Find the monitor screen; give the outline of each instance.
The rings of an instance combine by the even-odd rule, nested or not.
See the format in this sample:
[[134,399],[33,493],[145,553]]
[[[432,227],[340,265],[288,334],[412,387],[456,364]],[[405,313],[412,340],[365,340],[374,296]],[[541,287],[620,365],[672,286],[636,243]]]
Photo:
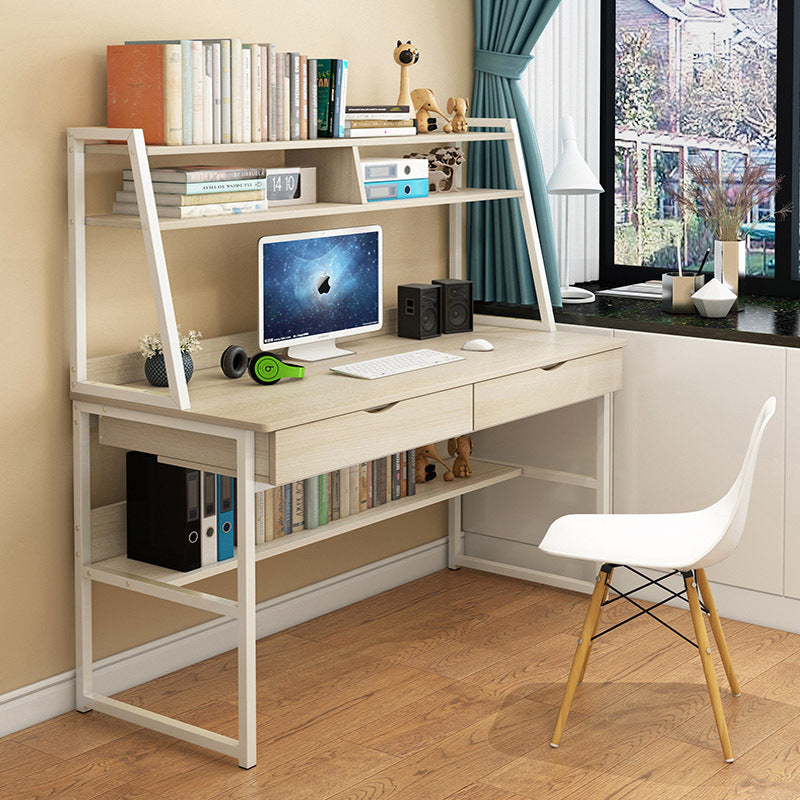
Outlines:
[[364,227],[262,237],[259,241],[260,335],[262,350],[299,340],[308,342],[353,333],[380,329],[382,322],[382,240],[380,226]]

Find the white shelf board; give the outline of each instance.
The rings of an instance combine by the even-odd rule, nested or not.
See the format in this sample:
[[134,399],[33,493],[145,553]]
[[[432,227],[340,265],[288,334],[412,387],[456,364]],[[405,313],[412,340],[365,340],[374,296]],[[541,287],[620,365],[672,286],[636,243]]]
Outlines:
[[[471,460],[472,477],[445,482],[439,475],[434,481],[419,485],[414,496],[398,499],[372,509],[332,522],[316,529],[300,532],[256,546],[256,560],[260,560],[342,534],[374,523],[511,479],[521,475],[522,469],[478,460]],[[134,560],[121,555],[93,563],[90,569],[97,572],[106,571],[138,578],[144,578],[173,586],[183,586],[236,568],[236,559],[231,559],[184,573]]]
[[[437,206],[522,197],[522,192],[518,190],[476,189],[467,188],[451,192],[437,192],[423,198],[381,201],[362,203],[319,203],[303,205],[281,206],[266,211],[181,219],[160,218],[159,223],[160,230],[171,230],[259,222],[268,222],[363,212],[387,211],[407,208]],[[141,228],[139,216],[107,214],[86,217],[86,224],[92,226],[137,229]]]
[[[257,151],[281,151],[311,149],[325,149],[349,147],[362,147],[396,145],[417,145],[424,149],[428,143],[464,144],[475,141],[508,140],[512,138],[511,132],[483,132],[469,131],[465,133],[451,134],[436,132],[406,136],[366,137],[247,143],[233,144],[164,146],[152,145],[146,147],[147,156],[228,153],[241,153]],[[127,144],[86,144],[85,149],[86,154],[103,154],[128,156]]]

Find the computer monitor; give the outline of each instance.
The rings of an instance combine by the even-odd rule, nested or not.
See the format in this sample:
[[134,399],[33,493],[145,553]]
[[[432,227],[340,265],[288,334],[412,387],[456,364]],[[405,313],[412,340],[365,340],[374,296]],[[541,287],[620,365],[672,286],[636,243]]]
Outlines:
[[289,234],[262,237],[258,243],[259,275],[259,337],[261,350],[270,350],[289,345],[288,355],[299,360],[314,361],[352,353],[336,346],[335,337],[379,330],[382,326],[382,230],[379,225],[352,228]]

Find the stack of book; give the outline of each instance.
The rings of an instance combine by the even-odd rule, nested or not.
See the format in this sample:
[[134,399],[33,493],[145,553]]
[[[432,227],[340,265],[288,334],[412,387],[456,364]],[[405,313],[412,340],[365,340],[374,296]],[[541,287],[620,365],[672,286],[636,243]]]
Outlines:
[[[202,165],[173,168],[155,168],[150,171],[156,202],[158,217],[183,218],[245,213],[266,210],[266,169],[253,167],[219,167]],[[132,170],[124,169],[122,191],[117,192],[112,208],[114,214],[139,215]]]
[[350,138],[410,135],[417,134],[416,120],[412,118],[411,109],[406,105],[377,105],[373,106],[345,106],[345,136]]
[[409,450],[263,491],[256,494],[256,545],[304,530],[313,530],[329,523],[416,493],[415,470],[415,450]]
[[345,136],[344,113],[349,62],[344,59],[308,57],[297,52],[278,52],[274,43],[242,43],[240,38],[201,40],[132,41],[107,47],[107,75],[108,127],[143,128],[146,144],[158,145],[224,144],[340,137]]

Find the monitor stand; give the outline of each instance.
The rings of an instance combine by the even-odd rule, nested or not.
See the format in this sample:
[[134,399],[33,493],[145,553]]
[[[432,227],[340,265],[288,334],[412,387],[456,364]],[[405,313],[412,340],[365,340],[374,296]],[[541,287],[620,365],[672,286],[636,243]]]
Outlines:
[[337,347],[334,339],[329,339],[310,343],[298,344],[290,346],[287,351],[287,357],[310,362],[334,358],[355,353],[352,351]]

